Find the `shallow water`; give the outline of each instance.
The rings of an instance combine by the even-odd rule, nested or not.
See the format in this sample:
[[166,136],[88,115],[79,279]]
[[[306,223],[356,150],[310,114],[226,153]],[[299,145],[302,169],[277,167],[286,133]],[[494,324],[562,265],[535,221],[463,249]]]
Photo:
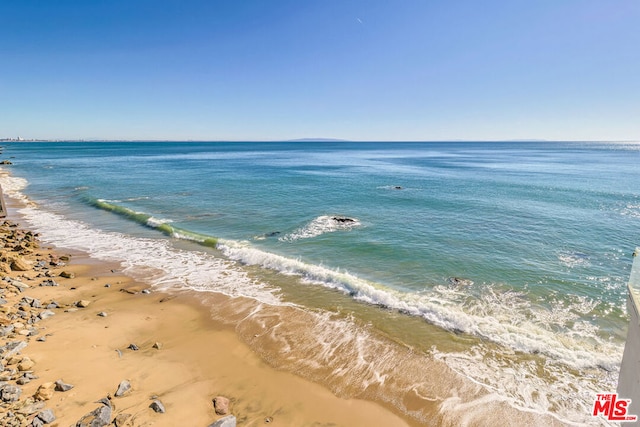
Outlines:
[[242,313],[237,332],[258,351],[262,348],[280,349],[262,356],[273,364],[323,382],[340,394],[380,399],[419,420],[438,412],[442,422],[462,407],[450,399],[454,389],[466,403],[479,396],[478,408],[488,400],[574,423],[603,423],[589,414],[595,393],[614,391],[626,333],[625,288],[633,250],[640,240],[640,146],[631,144],[580,143],[157,143],[13,143],[4,154],[17,157],[2,185],[7,194],[37,202],[21,211],[45,238],[61,246],[87,251],[94,257],[122,262],[127,272],[165,290],[185,288],[219,292],[234,298],[211,314],[232,319]]

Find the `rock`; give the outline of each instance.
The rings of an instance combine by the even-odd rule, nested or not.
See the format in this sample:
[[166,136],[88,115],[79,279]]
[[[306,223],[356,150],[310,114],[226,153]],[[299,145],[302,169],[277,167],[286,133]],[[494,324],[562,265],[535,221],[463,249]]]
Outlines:
[[212,424],[209,425],[209,427],[236,427],[236,417],[232,415],[230,415],[220,419]]
[[150,408],[154,410],[157,413],[165,413],[165,408],[163,404],[158,400],[156,399],[151,403]]
[[155,342],[152,347],[155,349],[161,349],[163,345],[159,342]]
[[16,271],[28,271],[31,269],[31,265],[25,260],[22,258],[14,258],[10,264],[10,266],[11,270]]
[[125,427],[131,425],[129,422],[131,420],[132,416],[131,414],[125,413],[119,413],[115,418],[113,422],[114,426],[117,427]]
[[91,302],[87,300],[80,300],[75,303],[75,306],[79,308],[85,308],[89,306]]
[[123,380],[119,385],[117,391],[116,391],[114,396],[119,397],[123,395],[131,389],[131,385],[129,381],[125,380]]
[[134,351],[138,351],[139,349],[139,347],[135,344],[131,343],[133,344],[130,344],[127,348],[132,350]]
[[36,417],[35,417],[30,425],[30,427],[44,427],[45,424],[44,423],[42,420]]
[[63,271],[58,275],[61,277],[71,279],[75,278],[75,273],[68,271]]
[[24,357],[18,365],[17,367],[19,371],[28,371],[32,369],[35,364],[29,357]]
[[24,415],[30,415],[40,411],[45,407],[45,403],[41,401],[40,401],[32,403],[26,404],[15,411]]
[[38,316],[39,318],[43,320],[47,318],[55,315],[55,312],[54,312],[50,310],[43,310]]
[[336,222],[341,223],[355,223],[356,221],[354,219],[346,217],[332,217],[331,219]]
[[218,396],[213,399],[213,403],[216,415],[227,415],[229,412],[229,408],[230,400],[227,398],[223,396]]
[[48,279],[41,282],[39,286],[43,287],[46,286],[53,286],[51,287],[59,286],[57,282],[56,282],[52,279]]
[[53,397],[55,389],[55,383],[51,382],[48,382],[41,385],[36,392],[34,396],[35,399],[40,401],[49,400]]
[[91,412],[87,414],[76,423],[76,427],[105,427],[110,424],[112,412],[112,408],[110,404],[107,399],[104,399],[101,401],[102,405]]
[[12,282],[11,280],[11,285],[18,289],[21,293],[22,292],[30,287],[29,286],[17,280],[13,280]]
[[99,312],[97,315],[97,316],[102,317],[107,317],[107,313],[105,312]]
[[71,390],[74,386],[75,385],[65,383],[61,380],[57,380],[55,383],[55,391],[65,392]]
[[7,300],[3,299],[5,298],[0,298],[0,305],[3,305],[7,304]]
[[22,350],[27,347],[27,341],[13,341],[0,348],[0,354],[3,358],[7,359],[15,354],[19,353]]
[[0,390],[0,400],[7,402],[13,402],[18,401],[22,392],[21,388],[17,386],[13,385],[4,385]]
[[16,328],[12,325],[7,325],[7,326],[0,328],[0,337],[3,337],[8,335],[12,333],[15,329]]
[[52,410],[51,409],[47,409],[41,412],[35,417],[41,420],[44,424],[49,424],[53,422],[56,418]]

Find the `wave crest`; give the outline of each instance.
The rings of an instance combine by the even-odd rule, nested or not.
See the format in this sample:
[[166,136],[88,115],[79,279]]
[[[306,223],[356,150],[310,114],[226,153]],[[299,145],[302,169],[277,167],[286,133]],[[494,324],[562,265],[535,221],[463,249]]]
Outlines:
[[343,216],[322,215],[314,219],[304,226],[291,233],[279,238],[278,241],[290,242],[302,239],[314,238],[324,234],[339,231],[348,231],[354,228],[361,226],[361,222],[357,219]]

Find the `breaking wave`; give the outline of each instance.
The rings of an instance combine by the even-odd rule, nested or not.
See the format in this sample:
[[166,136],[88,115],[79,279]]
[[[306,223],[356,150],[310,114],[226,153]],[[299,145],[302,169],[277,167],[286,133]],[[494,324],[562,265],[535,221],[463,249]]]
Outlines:
[[317,237],[327,233],[331,233],[339,231],[348,231],[354,228],[361,226],[361,222],[355,218],[340,216],[323,215],[314,219],[304,226],[288,234],[277,239],[284,242],[290,242],[302,239],[305,239]]

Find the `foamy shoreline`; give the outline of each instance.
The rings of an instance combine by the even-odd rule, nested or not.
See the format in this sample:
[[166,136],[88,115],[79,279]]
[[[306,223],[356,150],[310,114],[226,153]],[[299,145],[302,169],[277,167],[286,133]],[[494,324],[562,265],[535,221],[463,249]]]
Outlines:
[[[119,426],[168,425],[209,425],[229,415],[217,415],[212,402],[215,397],[224,396],[230,399],[230,414],[236,417],[240,426],[274,425],[287,426],[322,425],[356,426],[375,425],[406,426],[411,424],[376,403],[338,398],[325,388],[289,373],[276,370],[268,366],[239,339],[231,328],[213,321],[201,301],[191,292],[168,294],[148,290],[147,286],[120,274],[116,265],[96,261],[75,253],[68,263],[61,261],[57,252],[51,248],[22,249],[22,254],[12,248],[17,245],[4,238],[4,257],[23,259],[26,271],[4,268],[1,297],[7,302],[0,306],[0,322],[12,330],[0,338],[0,347],[17,342],[22,349],[9,355],[9,349],[3,352],[3,380],[20,396],[14,402],[6,391],[7,400],[0,405],[0,422],[4,425],[28,426],[48,418],[42,412],[50,409],[55,418],[52,425],[74,425],[87,414],[106,405],[97,401],[110,397],[111,412],[109,422]],[[31,325],[19,317],[22,312],[35,319],[44,311],[50,312]],[[127,380],[132,388],[121,396],[115,396],[120,383]],[[165,413],[157,413],[150,406],[157,399],[165,408]],[[66,391],[56,391],[56,381],[74,387]],[[2,230],[13,231],[18,228],[8,223]],[[52,279],[58,286],[40,286]],[[26,286],[20,288],[11,284],[20,282]],[[22,230],[21,235],[32,235]]]
[[[317,425],[356,426],[459,425],[466,422],[483,425],[561,425],[554,416],[528,410],[450,369],[442,362],[387,343],[347,322],[328,322],[328,317],[285,306],[271,306],[247,297],[167,287],[163,283],[142,293],[154,280],[137,274],[138,282],[117,272],[125,263],[95,260],[80,251],[71,258],[76,279],[60,279],[61,285],[41,291],[35,278],[33,292],[44,292],[37,298],[76,298],[68,303],[78,314],[50,317],[44,324],[64,340],[48,339],[37,357],[36,371],[42,366],[53,375],[47,382],[62,381],[76,385],[84,383],[84,392],[53,394],[60,399],[55,407],[66,413],[63,424],[74,425],[82,416],[102,405],[94,402],[116,392],[121,381],[129,380],[135,393],[112,398],[114,417],[120,412],[131,415],[127,425],[209,425],[220,417],[213,412],[212,399],[218,395],[229,396],[239,426],[271,425],[294,426]],[[10,201],[12,219],[25,211],[26,218],[54,244],[58,241],[39,220],[57,214],[39,210],[20,192],[21,197]],[[166,414],[156,414],[149,407],[154,396],[166,405]],[[362,340],[370,347],[366,353],[359,353]],[[181,269],[183,274],[172,271],[176,280],[191,272]],[[87,307],[74,307],[74,302],[90,301]],[[315,322],[323,322],[329,331],[315,327]],[[58,229],[53,235],[65,239]],[[135,344],[140,350],[130,350],[130,344]],[[326,337],[333,337],[334,341],[324,342]],[[172,289],[167,294],[159,289]]]

